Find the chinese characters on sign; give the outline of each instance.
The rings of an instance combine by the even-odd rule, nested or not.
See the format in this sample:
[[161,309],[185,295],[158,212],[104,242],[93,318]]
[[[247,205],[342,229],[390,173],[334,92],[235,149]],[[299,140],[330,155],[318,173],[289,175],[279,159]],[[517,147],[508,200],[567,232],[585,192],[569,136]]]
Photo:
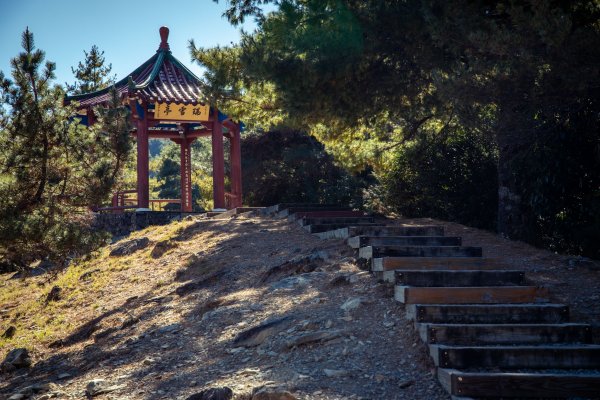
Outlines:
[[191,151],[189,142],[184,142],[183,146],[182,163],[186,166],[183,168],[181,173],[183,174],[182,179],[184,184],[182,188],[183,194],[182,198],[183,202],[182,206],[182,210],[186,211],[191,210],[191,204],[192,198],[191,191],[191,177],[190,173],[191,159]]
[[156,103],[154,112],[155,114],[155,119],[167,120],[190,121],[209,121],[209,105],[194,105],[190,104],[186,105],[178,103]]

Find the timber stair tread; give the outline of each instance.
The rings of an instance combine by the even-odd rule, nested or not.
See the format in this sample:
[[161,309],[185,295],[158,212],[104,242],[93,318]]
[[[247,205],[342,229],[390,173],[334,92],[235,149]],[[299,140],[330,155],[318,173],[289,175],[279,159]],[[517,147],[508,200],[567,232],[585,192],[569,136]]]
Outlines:
[[444,388],[453,396],[486,397],[507,398],[511,397],[564,398],[582,397],[587,398],[597,398],[600,393],[600,372],[590,373],[575,373],[567,371],[539,373],[521,372],[499,372],[495,371],[485,372],[473,372],[444,368],[437,368],[438,379]]
[[546,324],[451,324],[429,323],[417,323],[416,328],[422,340],[428,344],[465,345],[495,345],[504,344],[508,345],[523,344],[577,343],[582,344],[592,344],[592,332],[590,324],[570,323]]
[[[315,234],[336,231],[334,230],[341,229],[345,229],[350,225],[347,223],[328,223],[324,224],[320,223],[312,223],[314,224],[304,225],[303,228],[310,233]],[[384,223],[370,222],[362,222],[358,223],[349,224],[352,226],[363,227],[367,227],[371,228],[385,225]]]
[[563,323],[569,321],[569,307],[562,304],[544,303],[546,304],[463,304],[459,305],[447,304],[420,304],[408,305],[406,309],[408,318],[420,323],[462,323],[497,324],[504,323],[511,324],[522,323],[526,324],[539,323]]
[[371,266],[372,270],[378,272],[408,269],[445,269],[450,270],[473,269],[496,269],[500,266],[504,266],[506,264],[497,258],[475,257],[436,257],[432,256],[422,257],[387,257],[373,257]]
[[588,344],[518,345],[509,346],[503,345],[481,346],[469,346],[429,344],[430,354],[436,366],[446,368],[498,368],[507,369],[530,368],[547,369],[551,368],[576,369],[593,369],[600,368],[600,345]]
[[444,236],[444,230],[443,226],[435,225],[393,225],[379,224],[375,227],[371,226],[362,226],[342,224],[323,224],[324,231],[319,233],[327,233],[323,235],[318,235],[323,239],[331,238],[348,239],[359,236],[373,236],[377,237],[392,236]]
[[415,246],[367,246],[359,248],[359,258],[370,259],[388,256],[401,257],[434,257],[438,256],[445,257],[467,258],[472,257],[482,257],[482,248],[473,246]]
[[348,239],[348,245],[353,248],[357,248],[369,246],[392,246],[396,245],[403,246],[459,246],[463,243],[460,237],[439,236],[424,235],[390,236],[376,236],[362,235],[360,236],[352,237]]
[[547,301],[547,289],[535,286],[491,286],[469,287],[418,287],[395,285],[394,296],[398,302],[406,304],[486,304],[529,303],[542,302]]
[[308,208],[313,209],[339,208],[343,208],[350,209],[349,207],[342,206],[338,204],[328,203],[280,203],[266,208],[265,210],[272,213],[275,212],[280,212],[285,210],[289,210],[291,211],[299,209],[304,209]]
[[404,270],[402,271],[395,271],[394,278],[394,282],[399,285],[418,287],[458,287],[499,286],[516,286],[525,285],[525,273],[520,270],[463,270],[459,271],[437,270]]
[[364,212],[360,211],[344,210],[330,210],[326,211],[320,210],[318,211],[311,211],[295,212],[288,215],[288,221],[295,221],[304,218],[345,218],[364,217],[368,216]]
[[442,386],[455,398],[539,398],[600,397],[600,344],[594,344],[594,326],[570,322],[568,305],[549,303],[547,289],[527,284],[524,271],[512,267],[501,258],[483,257],[482,247],[463,246],[461,237],[446,237],[442,226],[390,226],[371,219],[333,218],[329,220],[313,218],[319,214],[298,214],[298,220],[306,230],[324,239],[347,239],[347,244],[358,252],[358,259],[369,259],[373,273],[394,285],[394,298],[405,304],[407,318],[412,320],[419,336],[429,346],[429,352],[437,368],[437,377]]
[[375,223],[375,218],[371,216],[355,216],[351,217],[304,217],[297,220],[301,226],[312,225],[330,225],[328,224],[351,225],[365,223]]

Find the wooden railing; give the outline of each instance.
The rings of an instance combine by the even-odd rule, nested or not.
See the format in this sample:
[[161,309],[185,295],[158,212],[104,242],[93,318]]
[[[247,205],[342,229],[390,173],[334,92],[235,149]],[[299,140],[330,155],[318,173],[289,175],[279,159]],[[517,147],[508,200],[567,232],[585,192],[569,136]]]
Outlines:
[[158,204],[158,209],[160,210],[162,206],[163,203],[170,204],[181,204],[181,200],[179,199],[151,199],[149,200],[152,211],[155,211],[155,204]]
[[[109,212],[120,213],[129,209],[138,209],[137,197],[128,197],[128,195],[137,193],[137,190],[131,190],[126,190],[118,191],[113,195],[110,207],[105,207],[95,208],[92,210],[99,212]],[[159,210],[163,207],[163,204],[181,204],[181,199],[149,199],[150,205],[152,211]]]

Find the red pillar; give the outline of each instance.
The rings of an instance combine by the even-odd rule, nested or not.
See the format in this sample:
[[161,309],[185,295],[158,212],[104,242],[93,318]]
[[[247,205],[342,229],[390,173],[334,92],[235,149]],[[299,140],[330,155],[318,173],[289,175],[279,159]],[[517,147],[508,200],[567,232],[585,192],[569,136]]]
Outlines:
[[137,188],[138,208],[149,208],[149,161],[148,138],[147,123],[144,117],[143,119],[137,120]]
[[212,135],[212,151],[213,173],[213,192],[214,208],[225,208],[224,165],[224,150],[223,141],[222,126],[218,119],[218,112],[215,108],[214,113],[214,117]]
[[86,110],[86,114],[88,119],[88,126],[92,126],[96,121],[95,115],[92,109],[91,108],[87,108]]
[[233,132],[232,130],[230,151],[231,167],[231,186],[232,194],[235,195],[232,206],[235,207],[242,207],[242,180],[241,157],[240,131],[238,126]]
[[191,169],[191,144],[194,139],[183,139],[177,141],[180,145],[180,165],[181,187],[181,208],[182,212],[192,212],[192,192]]

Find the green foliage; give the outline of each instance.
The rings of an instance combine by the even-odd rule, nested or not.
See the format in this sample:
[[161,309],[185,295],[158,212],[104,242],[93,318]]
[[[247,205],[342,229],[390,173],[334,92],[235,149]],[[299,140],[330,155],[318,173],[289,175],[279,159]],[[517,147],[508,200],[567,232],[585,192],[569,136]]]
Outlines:
[[205,95],[211,104],[217,104],[219,109],[235,120],[243,119],[244,123],[248,129],[266,131],[283,123],[287,116],[278,106],[278,96],[272,83],[261,81],[253,81],[244,75],[240,58],[242,49],[238,46],[224,47],[217,47],[209,49],[198,48],[192,39],[189,46],[193,60],[205,67],[206,71],[202,78],[205,89]]
[[[157,186],[153,189],[157,191],[158,198],[167,199],[165,198],[177,199],[181,198],[180,150],[180,146],[172,142],[162,144],[160,152],[152,163],[153,169],[153,174],[157,181]],[[193,211],[203,211],[208,206],[207,199],[212,197],[212,193],[206,191],[202,177],[210,176],[212,169],[210,154],[207,148],[209,144],[200,138],[192,143],[191,159],[192,161],[192,199]],[[165,210],[180,210],[180,204],[169,204],[165,206]]]
[[[556,249],[597,256],[587,243],[598,242],[598,230],[588,228],[598,221],[596,173],[598,153],[580,147],[597,148],[600,114],[600,4],[597,0],[555,1],[518,0],[465,2],[461,0],[408,1],[378,0],[291,0],[275,1],[230,0],[226,15],[234,25],[253,15],[258,21],[258,31],[242,38],[236,69],[244,82],[269,84],[274,86],[273,106],[286,116],[286,123],[305,128],[317,135],[344,164],[354,169],[372,166],[380,177],[394,164],[392,153],[410,154],[414,140],[428,142],[438,135],[461,142],[462,132],[487,132],[498,148],[498,230],[509,237],[520,238]],[[428,170],[428,164],[409,155],[409,170]],[[447,205],[439,204],[429,212],[452,216]],[[260,7],[267,3],[276,4],[277,10],[264,16]],[[460,129],[443,133],[447,124]],[[464,171],[463,177],[471,176],[475,171]],[[492,208],[495,202],[488,202],[483,208]],[[554,182],[555,188],[549,190],[547,182]],[[383,187],[394,189],[390,182]],[[456,201],[441,194],[448,201]]]
[[69,258],[88,252],[105,239],[104,234],[89,230],[91,218],[88,208],[105,199],[118,178],[123,163],[131,146],[128,131],[126,109],[116,106],[100,112],[100,123],[90,129],[74,119],[75,107],[63,105],[64,92],[60,86],[50,86],[54,75],[54,63],[48,62],[42,67],[45,55],[41,50],[35,49],[32,33],[27,29],[23,34],[23,51],[11,61],[13,82],[0,75],[3,112],[0,119],[0,258],[2,264],[25,268],[33,261],[45,258],[62,266]]
[[497,197],[497,154],[493,145],[481,133],[459,129],[441,138],[423,138],[407,146],[398,149],[390,170],[385,172],[381,178],[384,196],[384,204],[395,212],[408,217],[431,217],[458,222],[472,226],[489,229],[493,229],[496,223]]
[[244,200],[248,205],[276,204],[282,202],[296,202],[349,204],[355,207],[361,207],[360,191],[363,183],[335,165],[331,156],[324,151],[324,146],[314,138],[298,131],[275,131],[247,137],[242,140],[242,164]]
[[71,67],[72,72],[77,80],[73,85],[66,84],[67,92],[72,95],[83,94],[96,91],[107,87],[114,83],[116,76],[109,76],[112,69],[112,64],[105,65],[104,51],[100,51],[96,45],[93,45],[89,53],[84,50],[85,58],[84,62],[79,62],[76,69]]
[[528,219],[526,237],[529,241],[556,251],[574,254],[584,254],[600,260],[600,248],[597,243],[600,238],[600,164],[599,127],[590,116],[573,115],[574,112],[581,113],[593,112],[589,105],[576,110],[563,110],[550,120],[540,121],[540,127],[534,131],[534,136],[531,145],[513,160],[512,167],[519,174],[522,184],[521,191]]

